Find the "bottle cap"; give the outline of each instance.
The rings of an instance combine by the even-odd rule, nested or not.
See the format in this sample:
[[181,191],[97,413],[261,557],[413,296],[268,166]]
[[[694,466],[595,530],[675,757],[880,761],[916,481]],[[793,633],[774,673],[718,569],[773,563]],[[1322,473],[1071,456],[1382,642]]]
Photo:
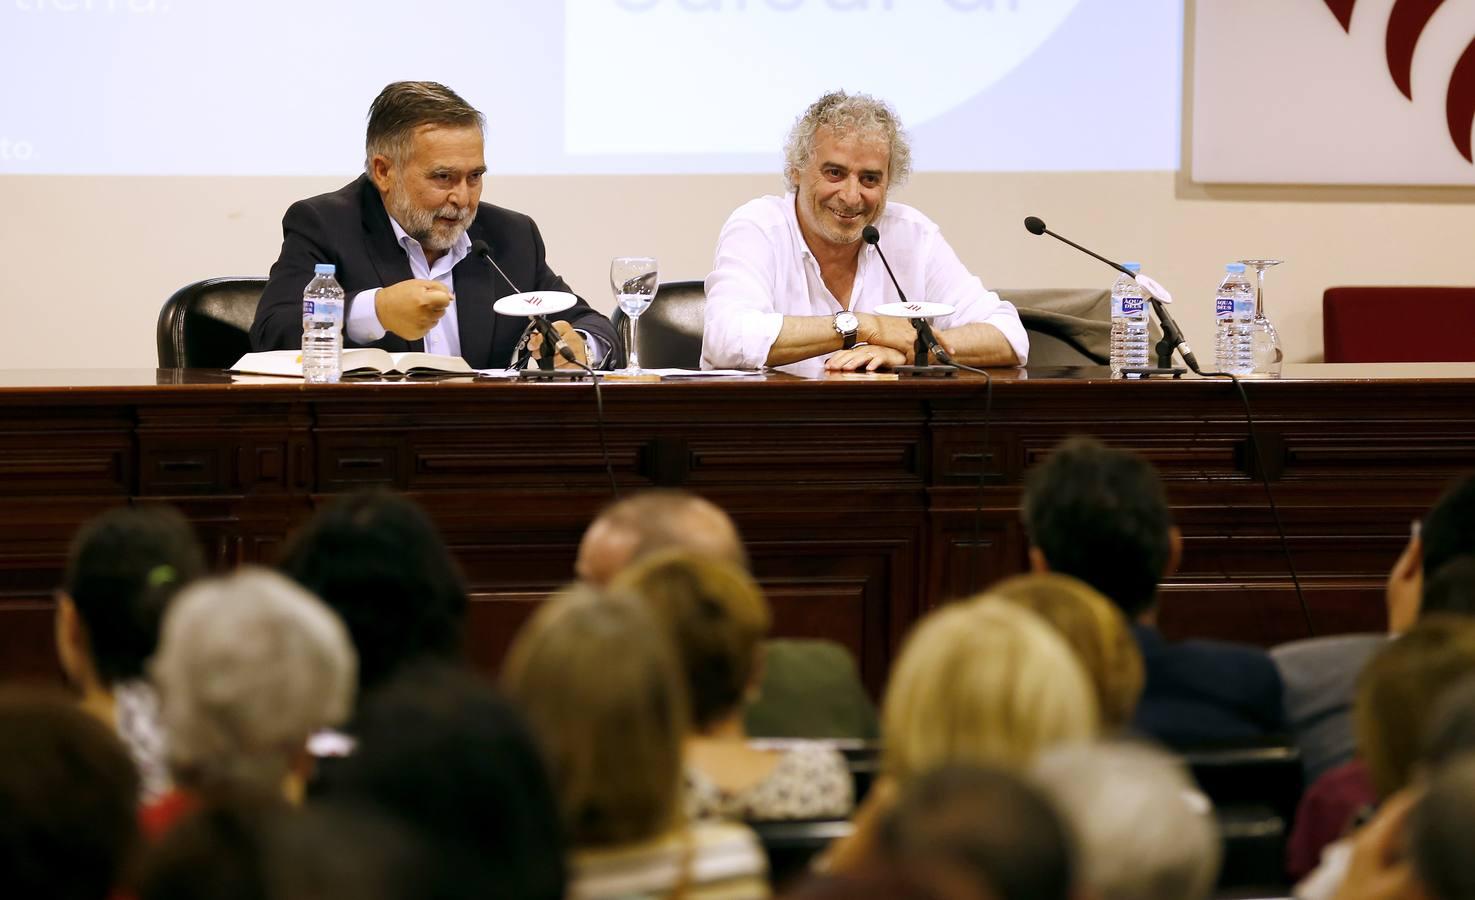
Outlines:
[[1122,266],[1127,269],[1132,271],[1135,274],[1141,271],[1141,264],[1137,262],[1123,262]]
[[314,265],[314,273],[318,275],[333,275],[337,272],[335,264],[323,263]]
[[1226,272],[1233,274],[1240,274],[1244,273],[1246,266],[1242,263],[1235,262],[1233,263],[1226,264]]

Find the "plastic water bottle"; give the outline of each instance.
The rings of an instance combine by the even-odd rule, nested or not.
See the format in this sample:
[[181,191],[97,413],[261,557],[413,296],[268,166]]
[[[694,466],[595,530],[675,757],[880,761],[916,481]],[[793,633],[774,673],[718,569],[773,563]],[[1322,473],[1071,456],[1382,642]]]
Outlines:
[[305,290],[303,297],[303,332],[301,344],[302,368],[305,381],[313,383],[337,383],[341,376],[342,331],[344,322],[345,292],[335,278],[336,267],[332,264],[317,264],[314,269],[315,274]]
[[1226,275],[1218,288],[1216,299],[1216,367],[1218,371],[1239,375],[1250,375],[1253,370],[1253,348],[1252,325],[1254,317],[1255,297],[1254,287],[1245,275],[1245,266],[1241,263],[1226,264]]
[[[1112,378],[1122,377],[1123,368],[1144,367],[1148,366],[1148,326],[1144,294],[1140,286],[1131,278],[1123,274],[1116,281],[1112,289],[1111,300],[1110,363]],[[1140,272],[1140,264],[1132,262],[1122,264],[1134,274]]]

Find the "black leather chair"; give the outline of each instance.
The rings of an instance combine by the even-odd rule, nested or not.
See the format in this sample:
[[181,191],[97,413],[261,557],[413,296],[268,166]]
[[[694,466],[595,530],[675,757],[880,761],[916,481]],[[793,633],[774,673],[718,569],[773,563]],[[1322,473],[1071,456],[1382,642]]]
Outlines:
[[[641,367],[700,369],[705,301],[704,282],[700,280],[661,283],[651,305],[640,318],[639,335],[639,355]],[[611,319],[621,342],[628,352],[630,345],[630,321],[620,309],[616,308]]]
[[156,326],[158,364],[159,368],[200,368],[221,369],[229,367],[250,350],[249,333],[259,299],[267,283],[266,277],[219,277],[192,283],[175,292],[163,305]]

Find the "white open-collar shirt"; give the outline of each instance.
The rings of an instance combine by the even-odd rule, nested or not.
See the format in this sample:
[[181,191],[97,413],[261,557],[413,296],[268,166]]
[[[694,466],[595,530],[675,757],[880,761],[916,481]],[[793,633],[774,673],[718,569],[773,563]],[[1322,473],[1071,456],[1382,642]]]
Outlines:
[[[832,316],[845,307],[855,312],[873,312],[879,305],[900,300],[874,246],[862,245],[849,305],[842,304],[824,284],[818,263],[803,239],[796,213],[794,192],[781,196],[767,195],[744,204],[729,217],[720,234],[713,269],[705,281],[706,302],[702,362],[704,368],[762,369],[786,316]],[[889,201],[876,224],[889,262],[908,299],[945,303],[955,308],[953,314],[933,320],[934,328],[947,329],[971,323],[991,324],[1003,334],[1023,365],[1028,357],[1028,338],[1016,310],[968,271],[932,221],[912,207]]]

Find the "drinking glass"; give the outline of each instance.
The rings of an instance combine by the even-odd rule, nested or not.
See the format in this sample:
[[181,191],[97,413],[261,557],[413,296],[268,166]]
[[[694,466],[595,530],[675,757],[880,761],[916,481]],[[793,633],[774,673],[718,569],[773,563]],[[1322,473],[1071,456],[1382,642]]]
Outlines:
[[637,374],[641,372],[638,349],[638,328],[639,318],[651,304],[657,291],[658,281],[657,259],[648,257],[615,257],[611,264],[611,284],[620,308],[630,320],[630,333],[627,367],[621,371],[626,374]]
[[1284,262],[1277,259],[1246,259],[1239,262],[1254,269],[1257,276],[1255,316],[1251,326],[1252,344],[1252,377],[1273,378],[1280,377],[1283,359],[1283,354],[1276,330],[1265,313],[1264,292],[1264,278],[1266,270]]

